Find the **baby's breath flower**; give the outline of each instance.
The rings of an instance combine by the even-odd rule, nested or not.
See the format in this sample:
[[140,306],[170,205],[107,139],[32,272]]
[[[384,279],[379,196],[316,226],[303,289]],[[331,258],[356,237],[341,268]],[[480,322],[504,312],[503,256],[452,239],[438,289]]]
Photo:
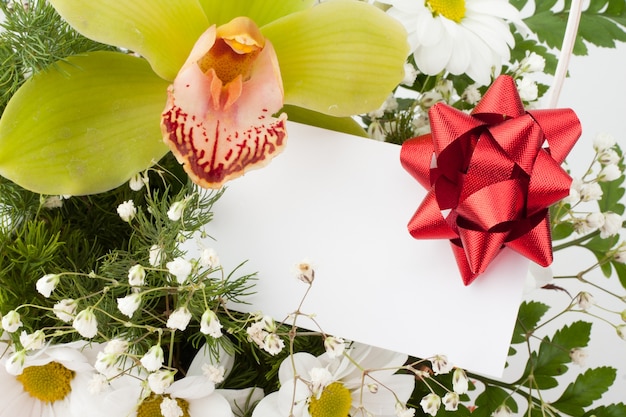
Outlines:
[[454,392],[447,392],[444,396],[442,400],[445,410],[450,411],[455,411],[458,409],[458,405],[460,401],[460,398],[458,393]]
[[72,325],[78,332],[81,336],[89,339],[93,338],[97,334],[98,326],[97,320],[91,308],[86,308],[78,313],[75,318]]
[[417,69],[410,63],[405,63],[404,66],[404,75],[405,73],[403,80],[402,79],[401,84],[408,86],[412,86],[414,83],[417,77],[418,73]]
[[443,101],[443,96],[440,92],[432,90],[431,90],[422,95],[422,96],[420,100],[420,105],[424,110],[431,108],[435,103]]
[[143,173],[137,173],[131,177],[129,181],[129,185],[130,189],[134,191],[138,191],[142,189],[144,185],[148,185],[148,177],[143,175],[141,174]]
[[60,281],[60,275],[56,274],[46,274],[36,282],[36,287],[37,291],[45,297],[49,298],[56,287]]
[[593,212],[588,214],[585,219],[585,224],[588,229],[593,230],[597,229],[603,226],[605,221],[605,216],[601,213],[597,212]]
[[579,366],[584,367],[588,354],[584,349],[576,348],[574,348],[570,350],[569,356],[573,363]]
[[432,368],[435,375],[443,374],[447,374],[452,370],[453,366],[449,362],[445,355],[435,355],[433,359],[431,360],[432,364]]
[[603,192],[599,184],[595,182],[591,182],[593,183],[583,184],[580,189],[579,193],[581,201],[585,202],[594,201],[600,200],[602,198]]
[[331,336],[327,336],[324,340],[324,345],[326,352],[331,358],[335,358],[341,356],[345,349],[345,343],[344,339],[337,337]]
[[142,365],[148,372],[152,372],[156,371],[160,369],[164,361],[164,353],[160,345],[154,345],[143,356],[140,361]]
[[128,200],[118,205],[117,212],[121,219],[126,222],[130,222],[134,218],[137,213],[137,210],[134,204],[133,200]]
[[616,213],[610,212],[603,213],[604,219],[603,225],[600,228],[600,238],[607,238],[614,235],[618,233],[622,226],[623,222],[622,216]]
[[184,412],[175,399],[168,397],[164,397],[160,404],[160,410],[163,417],[180,417],[184,416]]
[[105,391],[105,390],[109,385],[108,379],[105,375],[97,373],[99,374],[94,374],[88,383],[88,392],[92,395],[96,395],[101,393]]
[[128,281],[130,285],[134,287],[143,286],[145,283],[145,277],[146,273],[144,268],[141,264],[137,264],[132,266],[129,270],[128,275]]
[[178,308],[172,312],[168,318],[166,325],[168,328],[183,331],[186,329],[192,317],[191,313],[187,307],[183,306]]
[[595,303],[594,297],[590,294],[590,293],[582,291],[584,292],[580,292],[576,298],[576,302],[580,309],[585,310],[585,311],[592,307]]
[[19,350],[21,351],[14,352],[8,359],[5,364],[5,369],[8,374],[16,376],[22,374],[25,365],[26,357],[26,350]]
[[2,319],[2,327],[7,333],[12,333],[19,329],[23,324],[20,317],[19,313],[14,310],[10,310]]
[[94,364],[94,368],[101,374],[109,378],[111,378],[119,374],[120,370],[117,364],[120,355],[115,353],[110,353],[102,351],[98,352],[96,360]]
[[420,406],[422,407],[423,412],[432,416],[436,415],[440,407],[441,403],[441,399],[438,395],[434,393],[430,393],[422,398],[420,402]]
[[613,257],[616,261],[622,263],[626,263],[626,242],[622,242],[618,248],[613,256]]
[[34,332],[29,334],[25,331],[22,332],[19,339],[23,349],[28,350],[37,350],[43,348],[45,340],[45,333],[41,330],[37,330]]
[[152,392],[159,394],[163,394],[168,387],[174,382],[174,371],[161,369],[151,373],[148,377],[148,384]]
[[264,340],[264,344],[263,349],[271,355],[275,355],[281,352],[284,347],[284,342],[277,334],[273,333],[269,333]]
[[315,272],[313,267],[311,263],[307,260],[303,260],[295,265],[293,269],[294,269],[294,273],[297,278],[301,281],[305,283],[310,284],[314,281],[315,276]]
[[199,261],[200,265],[207,268],[216,268],[220,266],[220,261],[218,256],[215,250],[211,248],[204,248],[201,253]]
[[178,257],[173,260],[165,264],[170,274],[175,275],[176,281],[180,284],[184,284],[187,280],[192,270],[192,264],[188,261],[181,257]]
[[539,72],[543,72],[545,65],[545,59],[541,56],[533,52],[527,53],[527,55],[520,63],[520,71],[528,73]]
[[185,208],[186,204],[186,200],[181,200],[183,201],[177,201],[173,203],[172,204],[167,212],[167,215],[169,219],[173,221],[177,221],[181,218]]
[[512,416],[512,412],[509,407],[503,404],[504,405],[501,405],[497,408],[496,409],[492,415],[492,417],[510,417]]
[[519,94],[520,98],[524,101],[528,102],[535,101],[538,97],[538,88],[536,82],[527,77],[523,77],[516,80],[516,84]]
[[209,380],[215,384],[218,384],[224,381],[225,377],[225,368],[222,366],[217,366],[217,367],[207,363],[203,363],[202,368],[201,367],[203,375],[209,379]]
[[130,318],[132,317],[135,312],[139,307],[141,303],[141,293],[133,293],[121,298],[117,298],[117,305],[120,312]]
[[616,143],[616,139],[610,134],[606,133],[599,133],[594,137],[593,142],[593,147],[597,152],[601,152],[613,147]]
[[460,368],[455,368],[452,379],[453,387],[453,391],[461,395],[467,393],[469,386],[469,381],[466,374],[464,370]]
[[598,161],[603,165],[618,164],[621,158],[620,157],[617,152],[613,149],[607,149],[598,154]]
[[160,246],[156,245],[152,245],[150,249],[149,250],[149,264],[152,266],[157,267],[161,265],[165,258],[165,254],[163,250]]
[[222,326],[216,314],[212,310],[208,309],[203,313],[200,322],[200,329],[201,333],[209,335],[215,338],[221,337],[222,335],[221,330]]
[[125,340],[117,338],[112,339],[105,345],[104,350],[105,353],[108,353],[120,355],[126,352],[129,346],[129,342]]
[[461,96],[462,100],[466,101],[469,104],[473,105],[477,103],[481,98],[481,94],[476,85],[469,85],[464,91]]
[[53,311],[56,316],[62,321],[67,323],[71,322],[74,318],[77,309],[78,303],[73,299],[63,299],[55,304],[53,307]]
[[310,388],[312,393],[318,400],[321,394],[323,390],[333,381],[333,377],[329,370],[325,368],[315,367],[310,369],[309,373],[311,378],[310,384],[311,384]]
[[617,164],[610,164],[603,167],[598,176],[598,181],[604,182],[608,182],[613,181],[622,176],[622,172]]
[[415,409],[411,408],[408,408],[404,405],[398,402],[395,406],[395,413],[397,417],[414,417],[415,415]]

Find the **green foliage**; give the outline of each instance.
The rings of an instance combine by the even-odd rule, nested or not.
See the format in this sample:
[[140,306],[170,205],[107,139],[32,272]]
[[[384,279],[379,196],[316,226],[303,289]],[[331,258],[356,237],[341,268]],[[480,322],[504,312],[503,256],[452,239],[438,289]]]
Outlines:
[[516,413],[518,410],[518,405],[508,392],[502,388],[492,385],[487,385],[485,389],[476,399],[475,403],[477,407],[472,413],[472,417],[490,417],[498,407],[503,404],[509,407],[512,412]]
[[527,342],[529,337],[533,330],[538,325],[539,321],[545,314],[549,310],[549,306],[537,301],[524,301],[520,306],[512,338],[512,344],[517,344]]
[[582,417],[622,417],[626,416],[626,404],[621,403],[617,404],[613,404],[606,406],[601,406],[592,410],[587,411]]
[[559,399],[552,403],[552,406],[561,411],[573,416],[584,414],[584,407],[588,407],[596,400],[600,399],[602,396],[614,382],[616,375],[616,370],[611,367],[599,367],[601,368],[589,369],[584,373],[579,375],[573,383],[569,384]]

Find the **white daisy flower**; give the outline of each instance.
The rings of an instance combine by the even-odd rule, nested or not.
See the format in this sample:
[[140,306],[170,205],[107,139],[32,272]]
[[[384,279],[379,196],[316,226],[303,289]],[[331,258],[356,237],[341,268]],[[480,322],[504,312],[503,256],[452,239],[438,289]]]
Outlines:
[[436,75],[445,70],[456,75],[464,73],[481,85],[490,85],[492,73],[499,74],[502,63],[509,60],[510,50],[515,44],[507,22],[513,22],[522,25],[519,11],[506,0],[381,0],[392,6],[387,12],[401,22],[408,31],[408,38],[418,70],[429,75]]
[[75,396],[79,386],[88,386],[93,374],[93,369],[86,356],[81,352],[86,344],[80,341],[68,344],[47,346],[35,354],[26,356],[22,372],[18,375],[12,375],[6,371],[5,362],[9,359],[6,355],[0,361],[0,415],[14,415],[19,409],[19,415],[25,417],[42,417],[65,416],[73,415],[70,411],[70,398]]
[[[403,365],[408,356],[366,345],[355,343],[346,351],[349,356],[333,359],[327,354],[316,357],[308,353],[300,352],[282,362],[279,370],[280,390],[265,397],[254,410],[253,417],[286,417],[292,415],[296,417],[317,417],[325,415],[330,406],[337,411],[341,407],[337,415],[358,415],[357,411],[372,412],[378,417],[396,416],[395,405],[398,401],[404,403],[410,398],[416,380],[410,375],[395,374],[395,370]],[[320,390],[318,369],[326,369],[331,375],[330,379],[325,379]],[[362,368],[370,370],[382,369],[378,371],[369,371],[376,381],[370,380],[366,377],[363,382]],[[380,386],[386,388],[372,391],[367,386],[374,381]],[[315,381],[319,392],[313,393],[312,386]],[[300,375],[297,380],[293,375]],[[294,362],[296,370],[291,366]]]

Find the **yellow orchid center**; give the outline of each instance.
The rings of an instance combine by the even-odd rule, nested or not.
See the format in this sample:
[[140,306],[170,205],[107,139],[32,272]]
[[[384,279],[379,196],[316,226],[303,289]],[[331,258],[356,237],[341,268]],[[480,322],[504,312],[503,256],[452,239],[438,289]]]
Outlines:
[[333,382],[324,388],[319,398],[313,397],[311,398],[309,406],[309,412],[312,417],[348,417],[351,408],[352,400],[350,391],[340,382]]
[[466,10],[465,0],[426,0],[426,5],[429,9],[435,15],[440,15],[446,17],[446,18],[455,22],[459,24],[465,16]]
[[[142,401],[137,410],[137,417],[163,417],[161,410],[161,404],[165,396],[152,393],[146,398]],[[179,398],[175,398],[178,405],[181,409],[183,413],[181,417],[190,417],[189,410],[189,403],[185,400]]]
[[249,79],[251,68],[259,53],[265,45],[265,39],[256,25],[252,20],[246,17],[238,17],[217,28],[215,45],[197,62],[203,73],[207,73],[212,68],[223,84],[228,84],[238,76],[242,76],[243,81]]
[[62,400],[71,392],[71,388],[70,383],[74,377],[75,373],[59,363],[55,362],[51,362],[45,365],[26,367],[20,375],[16,377],[22,384],[25,391],[35,398],[43,402],[52,403]]

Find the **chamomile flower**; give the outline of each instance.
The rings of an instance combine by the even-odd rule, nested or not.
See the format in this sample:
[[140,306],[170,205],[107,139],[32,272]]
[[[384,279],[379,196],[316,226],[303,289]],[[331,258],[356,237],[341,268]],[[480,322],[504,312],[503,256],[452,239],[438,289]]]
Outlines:
[[412,49],[416,65],[421,72],[430,75],[436,75],[445,70],[456,75],[464,73],[481,85],[489,85],[492,73],[499,73],[502,63],[508,61],[514,41],[507,22],[521,22],[519,12],[507,0],[428,0],[424,1],[406,0],[381,0],[392,6],[387,12],[401,22],[409,33],[408,39]]
[[[319,417],[327,415],[330,407],[336,412],[341,407],[340,415],[357,415],[357,409],[379,417],[396,415],[395,405],[398,401],[405,403],[414,389],[414,378],[408,375],[399,375],[393,370],[403,365],[407,357],[401,354],[361,344],[355,343],[346,351],[348,356],[333,359],[326,353],[318,357],[304,352],[294,353],[293,358],[283,361],[279,370],[280,390],[268,395],[258,404],[253,413],[253,417],[284,417],[292,415],[296,417]],[[362,379],[362,369],[368,369],[378,385],[385,388],[372,391],[368,388],[369,378]],[[328,372],[319,372],[320,368]],[[325,375],[320,380],[319,375]]]

